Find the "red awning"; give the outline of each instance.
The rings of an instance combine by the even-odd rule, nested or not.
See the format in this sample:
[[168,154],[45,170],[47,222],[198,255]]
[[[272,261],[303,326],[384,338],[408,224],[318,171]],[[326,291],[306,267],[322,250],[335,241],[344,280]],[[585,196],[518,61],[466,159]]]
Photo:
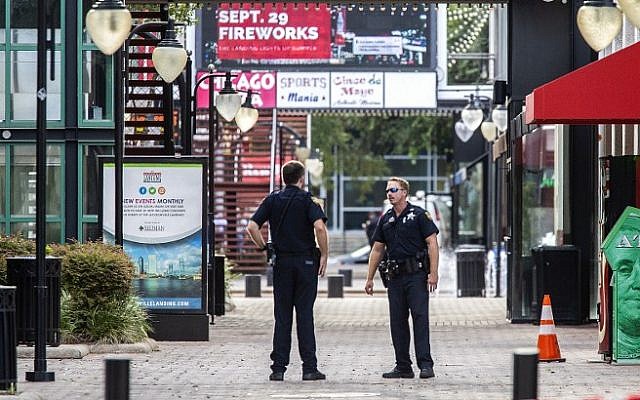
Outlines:
[[530,124],[566,124],[579,125],[602,124],[640,124],[640,43],[639,42],[536,88],[533,92],[526,97],[525,123]]

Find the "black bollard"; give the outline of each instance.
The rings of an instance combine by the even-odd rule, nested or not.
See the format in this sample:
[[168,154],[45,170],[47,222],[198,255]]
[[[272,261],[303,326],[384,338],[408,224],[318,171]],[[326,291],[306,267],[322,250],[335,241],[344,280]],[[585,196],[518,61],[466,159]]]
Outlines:
[[537,399],[538,373],[538,358],[539,350],[536,348],[523,348],[515,350],[514,355],[513,395],[513,400],[524,400]]
[[261,297],[261,275],[257,275],[247,274],[245,277],[245,297]]
[[106,369],[105,396],[105,400],[129,400],[129,369],[130,359],[105,359]]
[[343,287],[344,279],[343,275],[328,275],[327,277],[328,283],[327,281],[328,287],[328,298],[343,298]]
[[352,270],[350,269],[339,269],[337,273],[343,275],[344,279],[344,286],[349,287],[353,286],[352,285]]

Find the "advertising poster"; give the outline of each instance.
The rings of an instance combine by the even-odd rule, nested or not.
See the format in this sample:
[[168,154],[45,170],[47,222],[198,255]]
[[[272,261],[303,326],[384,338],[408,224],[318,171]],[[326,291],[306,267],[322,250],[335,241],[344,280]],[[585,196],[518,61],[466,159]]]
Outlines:
[[[134,162],[126,161],[123,168],[123,247],[136,266],[136,278],[133,286],[146,309],[169,311],[203,311],[203,224],[203,162],[184,161],[179,163],[149,162]],[[105,241],[114,242],[115,200],[114,164],[106,162],[103,168],[103,236]]]
[[[252,71],[248,72],[242,71],[230,71],[237,75],[231,79],[235,89],[245,91],[250,90],[254,91],[252,98],[252,103],[255,108],[262,109],[276,108],[276,76],[275,72],[267,71]],[[205,79],[199,86],[196,95],[196,102],[197,108],[207,109],[209,106],[209,80]],[[217,95],[224,88],[225,76],[214,77],[214,90]],[[204,75],[208,73],[207,71],[198,71],[196,75],[196,82]],[[247,93],[240,92],[243,103]]]
[[212,64],[226,68],[277,65],[279,70],[288,67],[310,69],[321,67],[325,70],[346,67],[364,66],[386,69],[435,69],[432,56],[435,52],[435,15],[430,7],[370,7],[361,3],[351,6],[331,5],[327,3],[286,3],[280,2],[244,3],[221,3],[217,8],[203,11],[202,39],[203,69]]
[[602,247],[607,260],[613,272],[612,282],[613,290],[613,360],[622,363],[640,363],[640,209],[632,207],[627,207],[609,233],[603,243]]
[[324,108],[329,108],[330,104],[330,73],[316,72],[303,73],[295,72],[279,72],[277,75],[277,108],[299,108],[303,109]]
[[384,100],[384,81],[382,72],[373,72],[369,73],[365,72],[358,73],[354,72],[336,72],[331,74],[331,108],[382,108]]
[[298,6],[291,3],[277,3],[267,2],[258,7],[254,7],[250,4],[242,3],[223,3],[219,5],[217,16],[217,57],[222,60],[252,59],[256,60],[273,59],[328,59],[330,48],[329,44],[330,32],[330,13],[326,4],[314,5],[310,7]]

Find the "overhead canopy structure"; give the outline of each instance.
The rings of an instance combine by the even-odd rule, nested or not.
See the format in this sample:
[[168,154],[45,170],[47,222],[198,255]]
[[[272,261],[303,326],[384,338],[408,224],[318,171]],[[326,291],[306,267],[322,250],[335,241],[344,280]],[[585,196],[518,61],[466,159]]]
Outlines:
[[[316,1],[282,0],[281,2],[287,3],[310,4],[324,3],[344,5],[357,4],[355,5],[364,4],[366,7],[383,5],[390,6],[394,5],[400,7],[404,5],[412,6],[412,5],[435,4],[464,4],[468,5],[499,4],[506,4],[508,0],[445,0],[411,1],[362,1],[344,1],[334,0]],[[128,0],[126,4],[159,4],[182,3],[193,3],[193,0]],[[199,3],[206,5],[235,2],[257,4],[256,2],[242,1],[216,0],[206,0]]]
[[640,124],[640,79],[638,79],[638,65],[640,65],[640,42],[587,65],[539,87],[526,97],[525,124],[559,124],[582,125],[605,124]]

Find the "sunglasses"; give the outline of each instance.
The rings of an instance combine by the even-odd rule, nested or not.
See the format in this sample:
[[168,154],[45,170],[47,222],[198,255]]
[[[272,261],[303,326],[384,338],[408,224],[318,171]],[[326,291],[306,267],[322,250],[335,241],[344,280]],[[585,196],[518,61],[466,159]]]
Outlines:
[[389,188],[384,191],[387,193],[391,192],[392,193],[396,193],[401,190],[402,190],[401,188],[394,187],[390,188]]

